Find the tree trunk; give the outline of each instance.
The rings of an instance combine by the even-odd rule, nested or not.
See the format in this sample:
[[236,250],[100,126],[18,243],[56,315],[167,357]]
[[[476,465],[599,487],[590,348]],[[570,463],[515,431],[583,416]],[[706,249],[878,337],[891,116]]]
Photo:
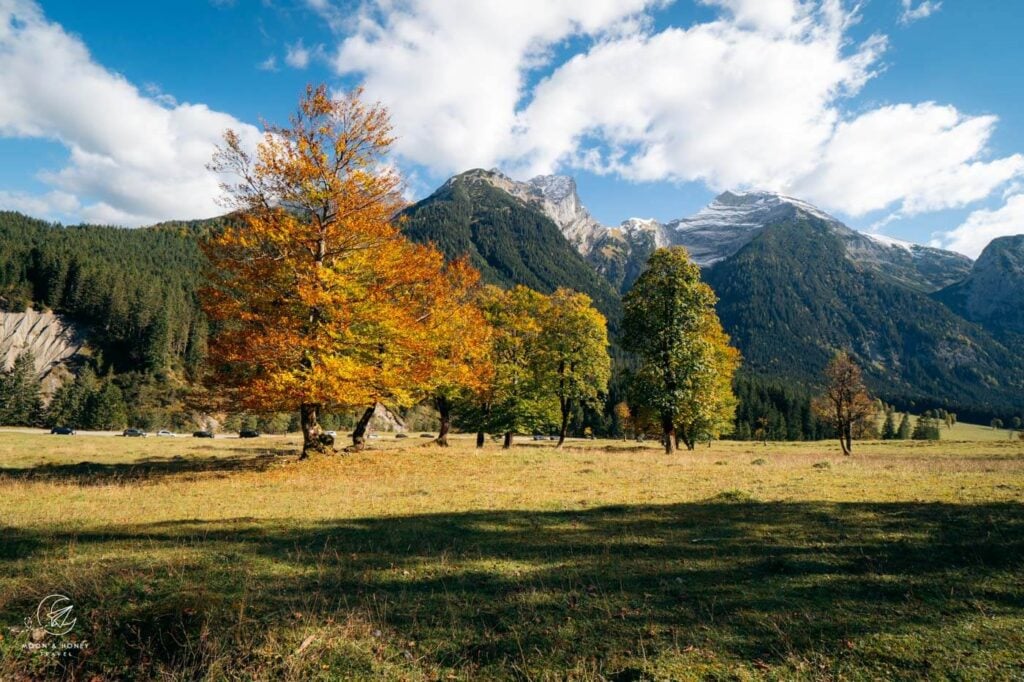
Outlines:
[[563,446],[567,433],[569,422],[571,407],[568,401],[563,401],[561,407],[561,424],[559,434],[559,439],[556,446],[556,449],[561,448]]
[[482,431],[478,431],[476,437],[476,448],[481,449],[485,446],[485,433]]
[[846,428],[844,454],[847,455],[852,455],[852,424],[848,424]]
[[362,450],[365,446],[367,428],[375,411],[376,403],[367,409],[360,418],[356,425],[352,435],[353,443],[352,450]]
[[662,419],[663,433],[663,440],[665,448],[665,454],[672,454],[675,452],[676,444],[676,431],[671,416],[663,415]]
[[307,459],[311,453],[323,453],[327,451],[327,447],[320,441],[322,430],[318,421],[318,417],[321,405],[314,403],[302,403],[300,407],[300,422],[303,435],[303,448],[300,459]]
[[434,442],[439,446],[448,447],[449,443],[447,438],[451,425],[451,404],[447,397],[439,395],[435,397],[435,404],[440,416],[440,424],[439,433]]
[[512,445],[513,437],[512,432],[506,432],[504,436],[503,449],[510,449]]

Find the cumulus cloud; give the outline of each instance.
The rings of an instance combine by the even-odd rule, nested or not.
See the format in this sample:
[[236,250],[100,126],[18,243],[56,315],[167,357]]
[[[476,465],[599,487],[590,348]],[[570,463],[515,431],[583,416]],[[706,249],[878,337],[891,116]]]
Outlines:
[[950,106],[925,103],[917,105],[897,105],[878,108],[839,124],[825,145],[820,159],[812,173],[794,183],[791,189],[795,193],[851,215],[860,215],[897,204],[903,216],[967,205],[988,196],[998,187],[1024,172],[1024,157],[1018,154],[989,161],[981,161],[997,120],[994,116],[966,116]]
[[216,202],[219,179],[204,168],[224,130],[231,127],[252,143],[260,135],[256,128],[202,104],[178,103],[156,89],[146,95],[120,75],[107,70],[95,62],[82,42],[45,18],[38,6],[26,0],[0,0],[0,136],[50,139],[61,142],[69,151],[68,165],[40,177],[54,189],[38,196],[0,194],[0,206],[33,208],[32,213],[50,215],[71,213],[86,221],[138,225],[164,219],[206,217],[223,212]]
[[512,136],[518,103],[525,95],[526,78],[531,69],[549,62],[551,47],[572,36],[596,36],[636,29],[629,20],[654,0],[574,0],[519,2],[464,0],[437,3],[431,0],[383,1],[366,4],[356,20],[356,29],[342,41],[333,61],[339,74],[362,74],[368,94],[388,104],[400,136],[396,149],[406,158],[442,173],[474,166],[491,166],[515,153]]
[[[499,166],[518,176],[583,169],[639,181],[698,181],[715,190],[756,187],[805,196],[828,208],[855,216],[881,209],[907,214],[965,205],[985,197],[1022,172],[1021,156],[988,159],[987,146],[997,120],[991,116],[969,116],[952,107],[930,103],[884,106],[850,114],[846,104],[879,70],[888,39],[878,34],[853,44],[849,29],[859,21],[857,5],[834,0],[698,0],[721,13],[713,21],[655,31],[645,17],[655,3],[545,2],[449,2],[368,0],[356,24],[348,27],[334,61],[339,73],[362,75],[369,94],[390,106],[400,137],[397,150],[407,159],[438,172],[457,172],[473,166]],[[938,9],[938,2],[908,3],[904,10],[916,19]],[[554,48],[578,37],[569,58]]]
[[971,257],[976,258],[991,240],[1003,236],[1024,234],[1024,194],[1015,194],[1008,197],[1002,207],[993,210],[983,209],[972,212],[960,226],[940,236],[935,240],[934,245],[960,252]]
[[900,23],[907,24],[926,18],[930,16],[941,9],[942,3],[938,0],[922,0],[916,6],[913,0],[902,0],[902,13],[900,17]]

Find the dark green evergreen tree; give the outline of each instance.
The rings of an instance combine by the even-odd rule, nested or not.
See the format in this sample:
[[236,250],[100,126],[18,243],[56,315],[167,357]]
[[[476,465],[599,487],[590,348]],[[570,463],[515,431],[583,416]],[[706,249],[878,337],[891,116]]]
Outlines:
[[117,430],[125,427],[127,420],[127,410],[121,389],[108,378],[99,388],[91,393],[87,400],[82,421],[85,428],[96,430]]
[[881,435],[882,440],[894,440],[897,436],[896,426],[894,420],[894,413],[890,410],[886,410],[886,416],[882,430]]
[[0,374],[0,424],[15,426],[41,426],[43,419],[43,406],[40,381],[35,365],[35,357],[31,351],[25,350],[17,356],[11,369]]

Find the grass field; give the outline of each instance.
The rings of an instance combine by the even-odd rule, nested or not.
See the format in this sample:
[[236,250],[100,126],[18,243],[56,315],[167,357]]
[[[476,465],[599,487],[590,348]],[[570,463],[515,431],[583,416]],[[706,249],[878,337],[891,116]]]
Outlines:
[[[0,679],[394,679],[419,680],[864,679],[1024,679],[1024,444],[1001,437],[982,441],[992,430],[960,425],[940,443],[863,443],[846,459],[833,443],[776,444],[722,443],[667,457],[653,444],[601,441],[575,443],[563,452],[524,440],[511,451],[473,449],[462,437],[449,449],[383,437],[367,452],[297,463],[295,436],[249,440],[137,439],[0,434]],[[60,639],[23,626],[44,596],[67,594],[78,618],[74,631]],[[62,657],[28,645],[88,641]]]

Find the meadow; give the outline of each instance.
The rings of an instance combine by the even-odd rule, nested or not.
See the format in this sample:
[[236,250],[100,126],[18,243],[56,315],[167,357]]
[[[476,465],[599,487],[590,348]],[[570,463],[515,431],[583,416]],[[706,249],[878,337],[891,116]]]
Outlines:
[[[446,450],[415,436],[401,441],[385,434],[366,452],[297,462],[298,436],[251,439],[135,439],[0,432],[0,679],[582,680],[796,679],[817,680],[940,679],[1024,679],[1024,445],[988,428],[958,425],[939,442],[859,442],[852,457],[842,457],[836,443],[719,443],[666,457],[655,442],[571,441],[563,451],[522,438],[510,452],[493,443],[480,452],[462,435]],[[67,594],[78,618],[73,632],[58,638],[24,626],[44,596]],[[58,656],[38,643],[87,642]]]

